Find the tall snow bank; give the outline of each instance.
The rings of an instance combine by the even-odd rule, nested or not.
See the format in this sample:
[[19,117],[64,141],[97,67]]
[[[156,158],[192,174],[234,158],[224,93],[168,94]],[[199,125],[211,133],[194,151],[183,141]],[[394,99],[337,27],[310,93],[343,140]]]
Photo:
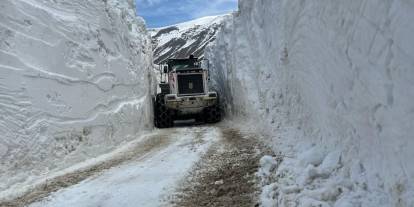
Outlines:
[[73,0],[1,0],[0,5],[0,191],[17,189],[26,182],[42,176],[51,171],[56,171],[87,159],[109,151],[124,141],[134,138],[137,134],[150,127],[149,91],[152,56],[150,39],[142,19],[136,17],[134,1],[115,0],[95,1]]
[[212,63],[212,79],[224,98],[225,107],[230,118],[255,123],[256,130],[266,132],[275,150],[283,154],[284,160],[273,174],[273,183],[269,182],[263,193],[263,206],[412,206],[414,202],[414,163],[412,159],[414,155],[414,39],[414,4],[404,0],[386,1],[375,0],[347,1],[253,0],[239,0],[240,12],[228,18],[216,41],[206,52],[206,56]]

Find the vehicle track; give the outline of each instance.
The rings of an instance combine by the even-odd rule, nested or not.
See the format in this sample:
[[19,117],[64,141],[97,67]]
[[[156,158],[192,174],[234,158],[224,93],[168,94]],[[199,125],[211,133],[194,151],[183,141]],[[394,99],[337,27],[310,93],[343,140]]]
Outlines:
[[[130,150],[108,160],[81,170],[60,176],[50,180],[43,184],[38,186],[31,191],[15,199],[6,202],[0,203],[0,207],[15,207],[32,205],[37,206],[55,206],[59,204],[66,206],[73,204],[90,206],[93,201],[88,200],[89,196],[98,196],[101,202],[106,202],[103,194],[110,196],[114,196],[112,201],[121,201],[127,199],[118,192],[115,196],[110,188],[106,191],[101,188],[107,184],[99,182],[111,180],[115,185],[125,189],[119,189],[126,195],[132,193],[128,189],[146,188],[140,181],[151,182],[151,175],[139,170],[140,168],[132,168],[131,179],[139,179],[130,181],[128,177],[119,177],[118,173],[130,169],[128,166],[144,165],[149,170],[157,165],[159,170],[154,172],[162,177],[172,170],[167,166],[176,165],[181,165],[186,156],[194,156],[199,153],[200,158],[184,161],[188,166],[178,170],[173,176],[178,178],[173,185],[171,191],[161,192],[163,188],[156,188],[157,192],[151,197],[149,203],[144,202],[143,206],[153,206],[156,202],[163,206],[198,207],[209,206],[235,206],[239,207],[258,206],[259,184],[255,174],[258,170],[260,158],[265,154],[270,155],[271,151],[262,144],[254,135],[244,134],[236,129],[211,126],[213,127],[184,127],[172,129],[161,130],[157,133],[149,136],[136,144]],[[84,193],[85,186],[92,190],[89,195]],[[132,196],[132,199],[142,199],[144,195]],[[120,180],[128,180],[127,184],[116,183]],[[69,192],[76,197],[65,197]],[[78,200],[83,203],[77,203],[79,196],[84,196]],[[166,172],[162,172],[164,168],[169,168]],[[113,167],[120,168],[114,171]],[[154,184],[159,182],[158,177]],[[142,203],[142,200],[135,200]],[[157,197],[158,193],[162,197]],[[59,203],[63,201],[67,204]]]
[[259,192],[258,180],[255,174],[258,170],[260,158],[266,154],[272,154],[270,149],[267,148],[252,135],[245,135],[236,129],[223,129],[222,133],[223,135],[221,140],[210,148],[206,155],[195,166],[189,177],[175,195],[173,195],[169,205],[184,207],[202,207],[233,206],[242,207],[259,206],[257,197]]
[[[27,206],[32,203],[39,201],[48,196],[52,193],[65,188],[69,187],[78,183],[86,179],[97,175],[102,172],[111,168],[122,164],[126,162],[134,159],[138,159],[150,153],[155,152],[168,145],[171,141],[171,136],[164,133],[161,134],[156,134],[147,138],[135,146],[135,147],[119,156],[113,158],[95,165],[90,166],[85,169],[70,173],[51,179],[44,183],[37,186],[29,192],[14,199],[8,201],[0,202],[0,207],[16,207]],[[173,133],[175,131],[169,131]]]

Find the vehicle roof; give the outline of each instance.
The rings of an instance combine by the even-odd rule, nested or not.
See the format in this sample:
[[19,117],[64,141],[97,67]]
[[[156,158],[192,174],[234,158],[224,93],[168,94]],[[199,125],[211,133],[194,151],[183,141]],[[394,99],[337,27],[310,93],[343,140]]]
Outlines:
[[199,60],[200,59],[191,55],[190,57],[186,58],[169,58],[163,61],[162,64],[168,64],[172,62],[179,62],[192,61],[190,62],[194,61],[198,62]]

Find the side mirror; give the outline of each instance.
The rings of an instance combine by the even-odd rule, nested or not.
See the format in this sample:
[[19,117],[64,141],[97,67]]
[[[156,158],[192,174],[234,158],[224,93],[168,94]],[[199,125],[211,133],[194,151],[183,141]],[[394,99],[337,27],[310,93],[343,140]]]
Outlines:
[[210,61],[208,59],[204,59],[204,65],[206,66],[208,77],[209,82],[211,80],[210,73]]
[[164,66],[163,71],[165,73],[169,72],[168,71],[168,66]]

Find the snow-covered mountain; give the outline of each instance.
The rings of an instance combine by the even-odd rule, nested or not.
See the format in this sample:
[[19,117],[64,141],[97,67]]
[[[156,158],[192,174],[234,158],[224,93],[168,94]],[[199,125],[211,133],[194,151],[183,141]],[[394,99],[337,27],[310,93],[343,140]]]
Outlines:
[[154,57],[154,62],[157,64],[169,58],[185,58],[192,54],[198,57],[203,57],[205,48],[207,44],[215,40],[215,36],[217,32],[222,24],[222,21],[226,15],[219,16],[210,16],[166,27],[150,29],[149,30],[153,39]]
[[262,196],[262,206],[332,206],[339,207],[362,206],[366,207],[391,206],[411,207],[414,203],[414,96],[414,3],[404,0],[386,1],[380,0],[336,1],[268,0],[257,1],[239,0],[239,14],[228,18],[211,47],[206,49],[206,56],[211,62],[212,79],[222,95],[228,117],[238,122],[247,121],[246,126],[265,134],[273,148],[282,154],[278,159],[279,168],[263,169],[265,187]]
[[74,0],[66,1],[24,0],[1,0],[0,5],[0,200],[8,195],[13,189],[24,190],[23,185],[29,183],[46,174],[57,171],[109,151],[123,142],[134,138],[144,130],[152,127],[149,120],[151,115],[148,77],[152,69],[152,54],[151,41],[142,19],[136,17],[134,1],[116,0],[94,1]]

